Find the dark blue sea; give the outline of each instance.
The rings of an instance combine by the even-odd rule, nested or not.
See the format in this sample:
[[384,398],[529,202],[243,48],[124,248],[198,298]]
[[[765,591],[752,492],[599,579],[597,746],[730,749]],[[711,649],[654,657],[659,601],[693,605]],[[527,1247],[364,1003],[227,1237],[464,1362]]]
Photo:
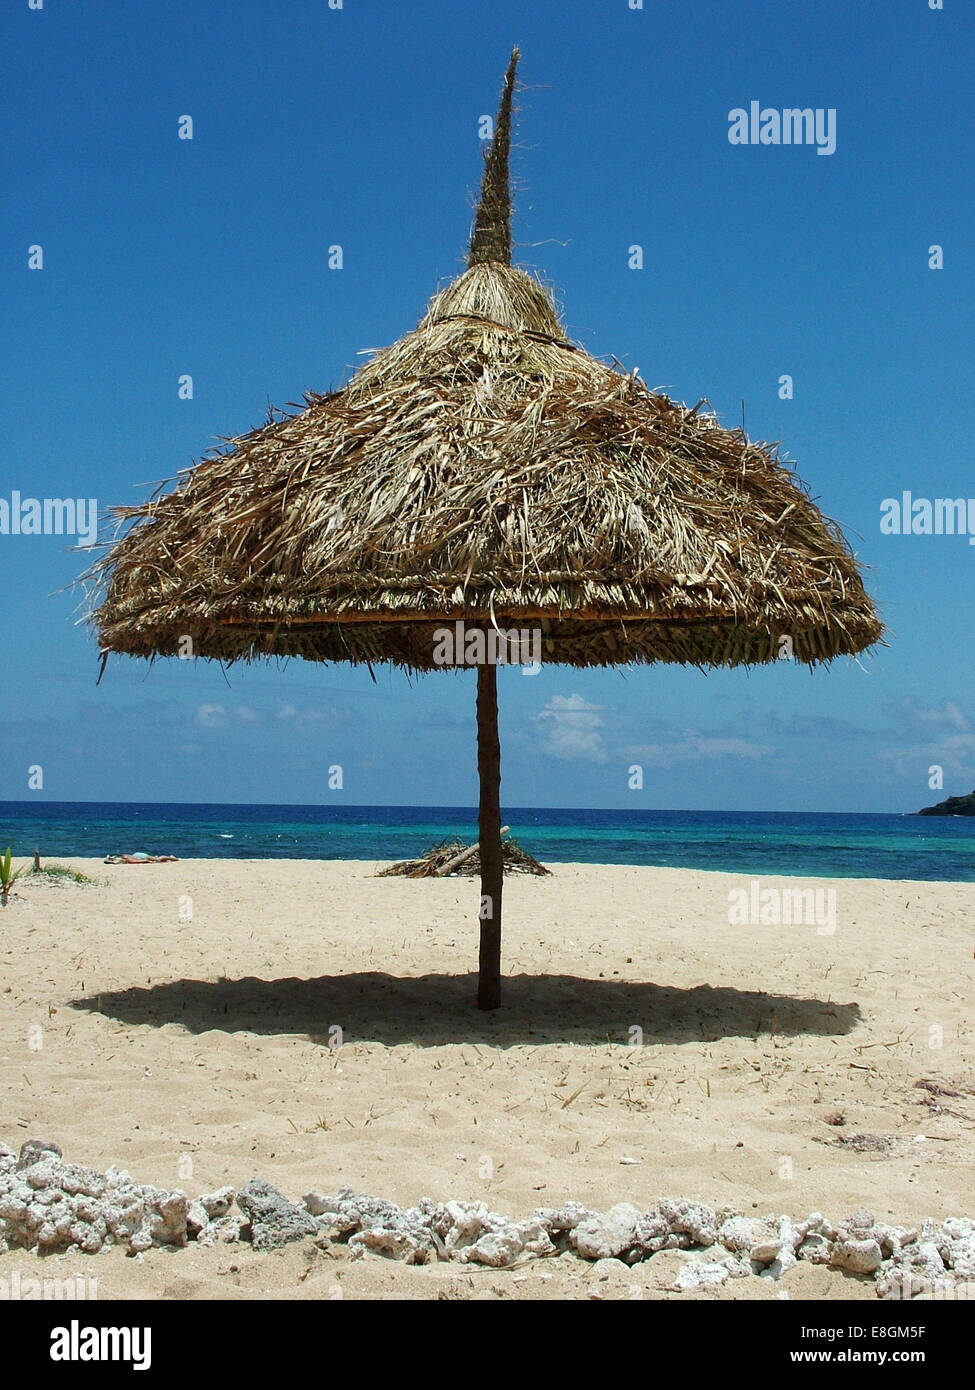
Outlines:
[[[544,809],[508,807],[502,817],[516,839],[542,863],[572,862],[680,867],[745,873],[975,882],[975,819],[869,814]],[[476,838],[476,813],[472,808],[438,807],[223,805],[51,802],[0,802],[0,853],[10,844],[15,859],[40,851],[44,860],[59,856],[99,857],[125,852],[171,853],[179,857],[348,859],[391,860],[415,857],[444,838]]]

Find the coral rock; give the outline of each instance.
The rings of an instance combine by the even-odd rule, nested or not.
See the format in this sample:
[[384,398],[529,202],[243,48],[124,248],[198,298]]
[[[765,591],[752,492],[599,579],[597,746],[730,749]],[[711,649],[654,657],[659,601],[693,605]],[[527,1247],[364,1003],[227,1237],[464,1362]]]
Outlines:
[[255,1249],[262,1250],[274,1249],[306,1237],[319,1234],[319,1224],[302,1208],[288,1201],[279,1190],[263,1178],[253,1177],[237,1195],[237,1205],[250,1222],[252,1243]]
[[841,1268],[857,1274],[869,1274],[875,1272],[882,1265],[883,1257],[880,1245],[874,1238],[860,1239],[847,1238],[839,1241],[833,1247],[830,1263],[833,1267]]
[[637,1230],[642,1216],[635,1207],[629,1204],[622,1203],[614,1206],[605,1213],[591,1216],[574,1228],[570,1236],[571,1243],[584,1258],[595,1260],[619,1256],[630,1249],[636,1242]]

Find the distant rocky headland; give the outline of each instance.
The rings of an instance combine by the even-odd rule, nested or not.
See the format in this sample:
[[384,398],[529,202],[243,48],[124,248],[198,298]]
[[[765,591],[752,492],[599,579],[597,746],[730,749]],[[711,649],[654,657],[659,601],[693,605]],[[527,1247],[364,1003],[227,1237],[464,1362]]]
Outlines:
[[975,816],[975,789],[971,794],[960,796],[951,796],[942,802],[930,807],[923,808],[918,814],[933,816]]

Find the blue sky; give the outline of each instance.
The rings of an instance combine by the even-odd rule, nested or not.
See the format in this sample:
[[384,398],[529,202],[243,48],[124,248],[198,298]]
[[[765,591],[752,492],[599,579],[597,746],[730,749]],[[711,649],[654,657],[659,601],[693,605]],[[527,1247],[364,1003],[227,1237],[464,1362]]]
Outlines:
[[[636,11],[624,0],[345,0],[340,11],[321,0],[111,0],[6,0],[0,30],[7,125],[1,229],[3,445],[0,497],[97,497],[100,508],[134,501],[224,437],[261,423],[267,410],[347,380],[360,350],[386,345],[414,326],[434,288],[461,271],[480,168],[479,117],[493,111],[511,44],[523,48],[516,174],[516,260],[552,285],[572,336],[691,405],[704,395],[728,425],[745,418],[751,437],[780,441],[824,510],[844,526],[891,632],[888,649],[814,673],[786,663],[748,673],[669,668],[500,674],[504,804],[524,805],[896,811],[929,803],[928,767],[943,765],[946,794],[975,786],[975,701],[972,678],[975,554],[966,537],[880,534],[880,502],[888,496],[975,497],[975,418],[971,409],[973,246],[970,73],[975,52],[975,7],[959,0],[851,4],[844,0],[648,0]],[[302,664],[252,668],[113,660],[96,690],[97,653],[67,586],[85,565],[62,536],[0,535],[3,719],[0,798],[475,804],[474,673],[423,676]],[[837,149],[729,144],[729,112],[755,100],[763,106],[836,109]],[[344,791],[328,791],[327,767],[343,766]],[[627,768],[642,763],[644,790],[628,790]],[[28,767],[43,767],[44,790],[28,791]],[[28,269],[28,246],[43,246],[43,269]],[[193,400],[177,398],[182,373],[193,375]],[[929,246],[944,247],[944,269],[929,269]],[[344,268],[327,268],[331,244],[343,246]],[[644,269],[628,268],[631,245],[643,246]],[[794,377],[794,399],[779,399],[781,375]],[[184,114],[193,116],[193,141],[176,136]]]

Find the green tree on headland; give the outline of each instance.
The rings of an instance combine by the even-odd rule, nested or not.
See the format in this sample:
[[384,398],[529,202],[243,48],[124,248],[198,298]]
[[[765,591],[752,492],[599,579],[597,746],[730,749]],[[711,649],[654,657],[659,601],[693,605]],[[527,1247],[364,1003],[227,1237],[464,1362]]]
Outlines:
[[918,814],[923,815],[962,816],[975,816],[975,789],[971,794],[960,796],[951,796],[942,802],[930,807],[923,808]]

